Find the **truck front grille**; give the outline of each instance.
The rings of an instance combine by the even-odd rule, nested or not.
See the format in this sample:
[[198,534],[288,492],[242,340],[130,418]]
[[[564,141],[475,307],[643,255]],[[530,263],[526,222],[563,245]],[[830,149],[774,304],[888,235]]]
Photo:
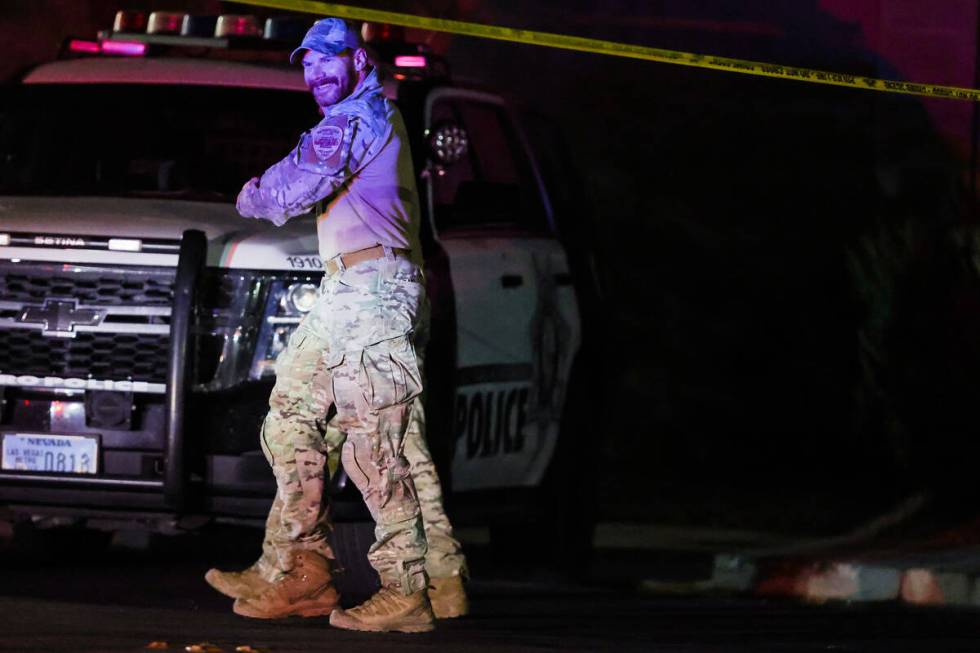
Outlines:
[[21,375],[127,380],[165,383],[168,360],[168,336],[155,334],[103,333],[86,332],[77,334],[76,338],[59,338],[45,337],[38,330],[0,329],[0,372]]
[[[136,266],[111,267],[83,264],[67,264],[21,261],[0,261],[0,373],[8,375],[164,383],[168,365],[169,326],[173,293],[174,269]],[[57,311],[50,306],[62,301],[81,316],[99,316],[80,319],[77,325],[61,318],[53,325],[45,320]]]
[[84,269],[66,266],[34,265],[21,269],[0,269],[0,297],[3,301],[33,303],[52,298],[63,298],[74,299],[81,304],[107,306],[171,306],[173,298],[172,278],[143,270],[122,270]]

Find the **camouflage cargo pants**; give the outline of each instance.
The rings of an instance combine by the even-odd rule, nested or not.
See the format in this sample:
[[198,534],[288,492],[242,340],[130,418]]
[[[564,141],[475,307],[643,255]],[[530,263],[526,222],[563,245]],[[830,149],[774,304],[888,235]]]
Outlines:
[[[339,453],[349,477],[359,487],[376,523],[376,540],[368,556],[385,586],[400,588],[405,593],[424,587],[426,572],[437,578],[462,573],[466,565],[442,506],[441,489],[424,437],[424,416],[418,396],[422,388],[422,374],[414,343],[416,334],[424,330],[425,298],[417,266],[402,259],[386,258],[360,264],[324,279],[319,301],[296,330],[276,364],[277,381],[270,400],[270,410],[262,429],[262,445],[277,480],[277,493],[267,523],[263,554],[257,569],[269,580],[291,568],[293,552],[311,548],[331,558],[325,489],[328,461]],[[323,422],[332,404],[338,412],[329,425]]]

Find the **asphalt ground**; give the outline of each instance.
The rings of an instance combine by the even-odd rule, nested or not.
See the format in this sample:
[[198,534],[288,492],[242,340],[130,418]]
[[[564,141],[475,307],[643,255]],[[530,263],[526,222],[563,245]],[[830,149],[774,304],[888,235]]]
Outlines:
[[325,651],[429,650],[506,651],[576,650],[627,651],[931,651],[980,651],[980,611],[918,608],[894,603],[854,605],[808,606],[786,601],[720,596],[659,596],[638,591],[628,572],[658,567],[679,577],[699,573],[700,557],[647,550],[605,549],[598,551],[592,570],[577,577],[498,558],[485,545],[469,547],[474,579],[470,585],[473,613],[468,617],[439,623],[436,632],[418,635],[352,633],[333,629],[321,618],[266,622],[240,618],[231,612],[231,601],[214,592],[201,579],[209,565],[244,566],[258,542],[253,530],[224,529],[218,538],[154,538],[147,547],[100,547],[88,537],[64,536],[19,550],[8,548],[0,555],[0,651],[105,652],[144,651],[151,642],[166,642],[170,651],[184,651],[186,646],[207,641],[229,653],[241,645],[274,653]]

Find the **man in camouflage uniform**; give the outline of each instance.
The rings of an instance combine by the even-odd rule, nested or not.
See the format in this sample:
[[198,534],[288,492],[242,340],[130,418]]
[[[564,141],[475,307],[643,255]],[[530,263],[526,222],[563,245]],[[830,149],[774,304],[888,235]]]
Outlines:
[[[278,225],[326,200],[327,207],[316,223],[325,272],[317,304],[302,321],[276,363],[277,378],[262,431],[262,447],[277,479],[277,494],[269,516],[261,560],[244,572],[209,571],[207,579],[215,588],[237,598],[234,608],[241,615],[262,618],[331,614],[331,624],[342,628],[415,632],[433,629],[433,617],[459,616],[468,610],[462,584],[466,565],[441,504],[441,491],[424,438],[424,416],[421,410],[422,373],[417,339],[426,328],[427,302],[420,267],[418,199],[405,127],[398,109],[385,98],[356,30],[341,19],[328,18],[316,22],[290,60],[302,58],[305,78],[325,117],[315,128],[303,134],[296,148],[284,159],[244,185],[236,205],[242,216],[266,219]],[[339,609],[330,574],[331,551],[326,536],[329,529],[324,492],[328,459],[339,451],[346,473],[361,491],[376,523],[376,541],[368,555],[383,588],[363,605],[346,611]],[[332,405],[337,414],[322,436],[320,427]]]

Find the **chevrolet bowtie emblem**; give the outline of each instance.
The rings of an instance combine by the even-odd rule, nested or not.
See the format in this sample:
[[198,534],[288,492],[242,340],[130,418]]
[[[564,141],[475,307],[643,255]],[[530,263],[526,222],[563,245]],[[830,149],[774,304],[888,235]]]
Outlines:
[[23,323],[42,324],[42,334],[47,336],[76,337],[75,326],[94,326],[99,324],[103,317],[102,312],[94,309],[79,309],[74,300],[48,300],[41,306],[25,306],[18,320]]

